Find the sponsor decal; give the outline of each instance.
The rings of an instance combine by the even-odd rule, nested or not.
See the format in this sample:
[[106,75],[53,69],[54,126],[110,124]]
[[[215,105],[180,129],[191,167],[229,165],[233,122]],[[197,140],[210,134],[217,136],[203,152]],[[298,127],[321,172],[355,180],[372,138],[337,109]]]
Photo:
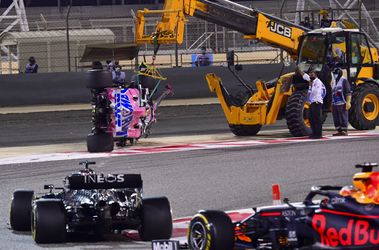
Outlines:
[[152,241],[152,250],[179,250],[179,241],[167,240],[156,240]]
[[379,229],[377,225],[374,220],[353,218],[353,217],[321,214],[317,214],[312,217],[312,227],[315,231],[320,237],[320,243],[325,246],[332,247],[364,246],[370,246],[379,244]]
[[279,23],[272,21],[268,21],[267,24],[267,28],[269,28],[271,32],[273,32],[288,38],[291,38],[292,34],[292,30],[291,28]]
[[282,216],[287,217],[289,217],[296,216],[296,212],[293,210],[286,210],[282,211]]
[[133,107],[127,95],[127,90],[129,89],[122,89],[119,91],[115,91],[115,120],[117,135],[123,136],[123,135],[127,136],[127,130],[131,121],[133,117]]
[[346,201],[347,200],[343,197],[333,197],[331,200],[331,204],[335,205],[336,204],[344,204]]
[[125,178],[123,174],[108,174],[107,176],[101,175],[88,175],[84,176],[84,183],[88,184],[101,183],[121,183],[125,181]]

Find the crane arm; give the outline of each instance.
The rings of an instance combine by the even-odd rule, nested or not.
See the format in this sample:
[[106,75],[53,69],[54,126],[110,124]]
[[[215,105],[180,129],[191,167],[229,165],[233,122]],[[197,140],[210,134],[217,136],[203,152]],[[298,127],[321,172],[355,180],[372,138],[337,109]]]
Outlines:
[[[309,29],[295,24],[269,14],[234,3],[228,0],[216,0],[212,1],[206,0],[165,0],[164,8],[161,10],[139,10],[137,14],[136,31],[136,44],[154,43],[159,44],[182,44],[185,31],[186,16],[193,16],[242,33],[246,39],[255,39],[274,47],[280,48],[286,51],[292,56],[296,56],[301,35]],[[155,25],[155,31],[151,34],[145,34],[145,26],[148,16],[157,14],[162,16],[161,20]]]

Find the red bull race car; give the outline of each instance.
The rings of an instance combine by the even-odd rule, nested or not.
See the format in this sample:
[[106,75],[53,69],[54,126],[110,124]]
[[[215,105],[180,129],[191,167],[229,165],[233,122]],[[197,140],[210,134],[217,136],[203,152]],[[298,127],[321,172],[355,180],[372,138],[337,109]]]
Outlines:
[[255,208],[253,214],[242,221],[232,222],[229,216],[224,212],[212,210],[201,211],[193,217],[190,223],[188,235],[188,245],[189,249],[204,250],[257,249],[379,249],[379,173],[372,171],[373,167],[377,167],[377,163],[367,163],[355,166],[363,170],[353,176],[353,186],[342,187],[338,186],[314,186],[302,202],[291,203],[288,199],[284,199],[284,204]]

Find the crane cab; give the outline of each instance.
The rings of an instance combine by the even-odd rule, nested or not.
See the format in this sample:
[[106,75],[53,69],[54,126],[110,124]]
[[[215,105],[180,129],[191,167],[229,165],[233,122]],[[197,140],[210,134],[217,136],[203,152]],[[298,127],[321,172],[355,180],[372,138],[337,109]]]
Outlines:
[[311,67],[317,71],[322,72],[327,67],[331,68],[335,67],[339,67],[347,71],[348,80],[353,83],[359,78],[374,78],[374,65],[378,64],[378,54],[377,49],[370,45],[365,34],[355,29],[327,28],[323,28],[312,31],[303,36],[298,58],[298,64],[302,70],[307,70]]
[[374,129],[379,122],[379,82],[375,79],[379,79],[378,68],[378,51],[369,42],[365,34],[356,29],[326,28],[313,30],[302,37],[298,57],[298,65],[301,70],[306,71],[312,69],[318,71],[318,76],[329,90],[327,94],[326,101],[327,109],[329,109],[331,98],[331,89],[330,84],[332,79],[331,72],[334,68],[338,67],[342,69],[346,78],[352,86],[353,93],[352,98],[352,107],[349,113],[349,122],[355,128],[361,130],[370,129]]

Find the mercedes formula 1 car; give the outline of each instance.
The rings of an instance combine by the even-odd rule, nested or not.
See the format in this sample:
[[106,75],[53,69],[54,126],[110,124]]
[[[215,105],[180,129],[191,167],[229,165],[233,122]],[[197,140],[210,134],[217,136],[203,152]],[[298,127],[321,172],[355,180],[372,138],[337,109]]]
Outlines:
[[172,218],[169,201],[166,197],[142,198],[142,180],[140,174],[97,174],[87,166],[96,163],[87,161],[79,163],[85,166],[82,170],[67,176],[64,180],[64,187],[60,188],[49,185],[43,185],[48,192],[37,197],[32,190],[16,190],[13,195],[10,212],[10,224],[12,229],[16,231],[32,231],[32,235],[36,243],[52,243],[65,242],[69,233],[85,233],[100,239],[108,233],[120,232],[125,229],[135,229],[139,231],[140,238],[145,241],[170,238],[172,230]]
[[[344,187],[334,186],[323,186],[313,187],[303,202],[292,203],[284,199],[285,204],[255,208],[255,213],[242,221],[232,222],[226,213],[219,211],[201,211],[193,217],[190,223],[188,237],[188,245],[190,249],[201,250],[261,249],[379,249],[379,172],[372,172],[372,168],[378,164],[368,164],[356,165],[357,168],[362,168],[362,172],[354,174],[353,186]],[[322,200],[314,200],[319,196]]]

